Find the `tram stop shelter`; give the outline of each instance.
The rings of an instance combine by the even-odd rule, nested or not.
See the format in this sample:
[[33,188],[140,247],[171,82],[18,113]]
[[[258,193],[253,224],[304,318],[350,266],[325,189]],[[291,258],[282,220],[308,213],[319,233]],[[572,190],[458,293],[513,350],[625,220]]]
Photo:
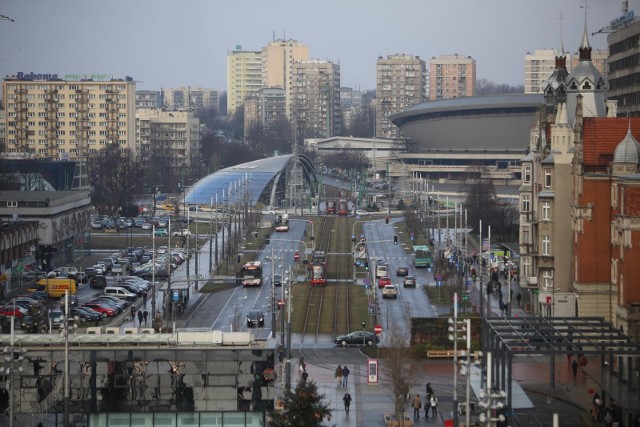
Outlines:
[[488,317],[483,319],[482,328],[482,350],[492,354],[492,377],[489,381],[493,386],[507,392],[508,405],[512,408],[512,374],[513,360],[515,356],[549,355],[549,380],[550,388],[555,388],[555,357],[570,354],[576,356],[598,356],[600,360],[599,379],[595,378],[597,384],[623,407],[630,409],[639,407],[640,398],[640,346],[600,317]]

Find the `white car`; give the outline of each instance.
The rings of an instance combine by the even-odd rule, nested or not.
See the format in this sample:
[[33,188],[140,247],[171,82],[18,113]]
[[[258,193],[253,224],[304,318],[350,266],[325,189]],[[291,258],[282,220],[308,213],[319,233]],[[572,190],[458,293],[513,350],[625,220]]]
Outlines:
[[383,289],[382,294],[383,298],[394,298],[394,299],[398,297],[398,290],[396,286],[394,285],[385,285]]
[[356,210],[356,216],[362,216],[371,217],[372,215],[372,213],[364,210]]
[[180,229],[182,230],[177,230],[172,233],[172,236],[178,237],[182,237],[191,236],[191,233],[189,229]]

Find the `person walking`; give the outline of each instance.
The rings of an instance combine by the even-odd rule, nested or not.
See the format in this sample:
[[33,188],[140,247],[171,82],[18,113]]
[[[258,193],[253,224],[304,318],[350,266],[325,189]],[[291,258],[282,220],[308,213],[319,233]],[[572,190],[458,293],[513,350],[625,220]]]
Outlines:
[[140,309],[137,313],[137,315],[139,323],[139,327],[143,326],[142,325],[143,319],[143,313]]
[[571,363],[571,367],[574,379],[578,378],[577,377],[578,369],[578,364],[577,360],[573,359],[573,360]]
[[431,383],[427,383],[426,386],[426,390],[425,407],[424,405],[425,413],[425,417],[428,418],[428,414],[430,407],[430,402],[431,398],[434,394],[434,392],[431,386]]
[[521,302],[522,296],[520,292],[519,291],[516,297],[518,307],[522,306],[521,305]]
[[343,379],[342,381],[342,385],[346,387],[348,384],[348,377],[350,373],[350,371],[347,367],[346,365],[345,365],[342,370],[342,375]]
[[418,420],[419,418],[419,413],[422,405],[420,399],[419,394],[416,394],[412,402],[412,406],[414,411],[414,420]]
[[342,374],[342,369],[341,365],[338,365],[335,372],[335,377],[337,380],[338,387],[342,385],[342,378],[343,372]]
[[344,396],[343,398],[345,410],[346,413],[349,414],[351,401],[352,401],[351,395],[347,392]]
[[147,326],[147,319],[148,321],[149,312],[146,310],[144,310],[143,315],[144,325]]
[[135,319],[136,309],[134,305],[132,305],[130,309],[131,319],[135,327]]
[[430,405],[432,413],[432,415],[435,419],[437,416],[437,410],[438,400],[436,396],[434,395],[432,395],[430,401]]

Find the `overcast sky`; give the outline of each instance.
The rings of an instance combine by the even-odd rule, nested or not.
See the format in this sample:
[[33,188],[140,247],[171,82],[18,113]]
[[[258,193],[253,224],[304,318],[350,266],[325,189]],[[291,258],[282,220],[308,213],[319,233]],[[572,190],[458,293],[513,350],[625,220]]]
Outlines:
[[[417,55],[428,61],[433,56],[456,53],[473,57],[477,62],[477,77],[514,85],[524,84],[524,55],[534,50],[560,47],[561,22],[565,50],[576,53],[584,28],[584,0],[172,0],[0,0],[0,13],[16,21],[0,20],[0,77],[23,72],[70,74],[109,74],[116,78],[131,76],[138,81],[138,89],[158,90],[164,87],[193,86],[226,89],[226,54],[240,44],[244,50],[258,50],[274,38],[294,39],[307,45],[311,58],[328,60],[341,64],[341,86],[375,89],[375,64],[378,56],[399,53]],[[592,48],[606,48],[606,34],[591,36],[621,14],[622,0],[588,0],[587,26]],[[629,9],[640,15],[640,0],[629,0]]]

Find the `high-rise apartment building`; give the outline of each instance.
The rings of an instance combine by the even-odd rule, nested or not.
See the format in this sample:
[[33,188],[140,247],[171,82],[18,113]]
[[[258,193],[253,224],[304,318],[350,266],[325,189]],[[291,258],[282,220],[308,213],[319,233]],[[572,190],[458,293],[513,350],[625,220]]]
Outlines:
[[3,82],[3,100],[6,110],[4,152],[9,153],[18,153],[34,158],[73,159],[91,156],[111,142],[117,143],[123,148],[129,148],[136,156],[135,137],[135,82],[129,76],[125,79],[113,79],[108,76],[66,76],[67,80],[63,80],[56,74],[17,73],[17,75],[5,78]]
[[326,138],[331,137],[339,133],[341,128],[340,87],[340,66],[331,62],[322,60],[309,60],[294,63],[292,69],[292,116],[291,120],[298,143],[306,138]]
[[247,97],[254,96],[258,90],[262,87],[262,53],[259,51],[246,51],[242,50],[242,46],[237,46],[235,50],[230,52],[227,57],[227,114],[231,115],[235,113],[238,107],[242,105]]
[[399,130],[391,121],[390,116],[405,110],[412,106],[426,101],[426,65],[425,61],[416,56],[405,54],[393,54],[384,58],[380,56],[377,61],[376,68],[376,137],[392,138],[401,136]]
[[285,90],[282,88],[263,88],[258,93],[258,113],[259,121],[265,129],[269,129],[277,123],[286,118],[286,113]]
[[[525,93],[542,93],[543,87],[546,83],[548,79],[554,71],[556,57],[565,57],[567,53],[561,51],[564,49],[545,49],[541,50],[535,50],[533,54],[529,53],[525,54],[525,73],[524,77]],[[608,55],[608,50],[598,49],[592,49],[591,62],[593,65],[603,76],[606,80],[608,69],[607,65]],[[577,52],[570,55],[570,61],[566,61],[566,70],[570,73],[580,60],[579,53]]]
[[285,113],[287,118],[291,119],[292,72],[294,63],[304,61],[309,59],[309,50],[307,46],[295,40],[285,40],[279,39],[271,42],[262,48],[262,87],[277,87],[285,89],[285,94],[286,106]]
[[136,108],[162,108],[163,104],[162,97],[162,93],[159,91],[142,90],[138,90],[136,93]]
[[476,94],[476,62],[473,57],[455,54],[453,55],[444,55],[437,57],[433,57],[430,62],[429,73],[429,100],[435,100],[472,96]]
[[140,154],[139,159],[144,163],[149,161],[154,154],[165,157],[176,174],[180,172],[180,168],[193,166],[200,157],[200,123],[193,111],[165,111],[161,109],[138,109],[136,113],[136,138],[135,143],[137,152]]
[[178,88],[162,88],[162,96],[165,108],[169,110],[197,110],[205,108],[213,108],[218,112],[220,108],[220,91],[212,89],[197,87],[182,87]]

